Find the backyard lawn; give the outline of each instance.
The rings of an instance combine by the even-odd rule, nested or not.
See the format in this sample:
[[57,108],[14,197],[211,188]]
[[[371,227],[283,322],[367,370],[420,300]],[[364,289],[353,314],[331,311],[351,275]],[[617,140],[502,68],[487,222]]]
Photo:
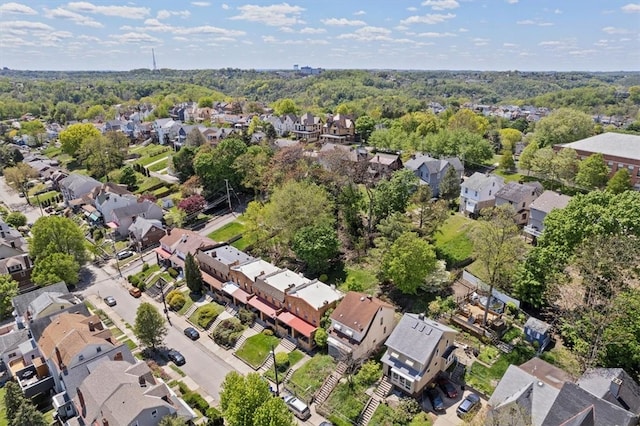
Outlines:
[[456,213],[448,218],[444,224],[436,234],[435,243],[438,257],[447,261],[447,267],[449,268],[466,260],[473,254],[473,246],[472,242],[468,236],[468,233],[476,222],[458,213]]
[[334,369],[336,364],[334,360],[331,356],[327,355],[318,354],[294,372],[290,380],[285,386],[299,398],[305,401],[309,402],[314,393],[320,388],[324,380]]
[[244,224],[238,219],[234,220],[236,221],[231,222],[216,230],[209,234],[208,238],[218,242],[223,242],[227,241],[233,237],[243,233],[245,229]]
[[279,338],[275,336],[263,333],[259,333],[246,339],[242,346],[236,351],[236,355],[255,369],[259,368],[270,354],[272,349],[276,347],[279,342]]
[[465,382],[474,388],[486,395],[491,395],[497,384],[511,364],[515,365],[519,365],[529,360],[535,355],[535,351],[530,346],[520,345],[515,347],[511,353],[507,354],[502,354],[491,367],[487,367],[475,361],[465,372]]

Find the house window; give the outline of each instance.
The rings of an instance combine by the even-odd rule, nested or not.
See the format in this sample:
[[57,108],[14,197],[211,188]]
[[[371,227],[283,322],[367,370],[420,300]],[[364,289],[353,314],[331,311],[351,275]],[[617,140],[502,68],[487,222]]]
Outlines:
[[79,361],[83,361],[84,359],[84,355],[82,354],[81,353],[78,357]]
[[383,329],[383,334],[386,334],[387,329],[385,325]]
[[522,215],[522,219],[525,220],[526,218],[526,213],[523,213]]
[[383,317],[381,317],[380,320],[380,325],[383,325]]
[[465,189],[464,193],[467,194],[468,192],[468,188],[465,188]]
[[522,208],[525,208],[525,202],[522,203]]
[[492,191],[490,189],[489,194],[490,197],[492,195]]
[[151,412],[151,416],[154,418],[156,418],[158,414],[158,413],[157,409],[155,409]]

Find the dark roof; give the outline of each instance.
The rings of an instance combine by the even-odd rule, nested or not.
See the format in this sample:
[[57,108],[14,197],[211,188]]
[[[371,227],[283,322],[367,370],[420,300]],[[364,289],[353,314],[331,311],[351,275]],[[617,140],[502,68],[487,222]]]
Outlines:
[[456,333],[457,331],[435,321],[430,319],[419,316],[419,314],[405,313],[385,343],[390,351],[397,352],[425,366],[443,336],[445,332]]
[[17,316],[23,316],[32,302],[44,293],[56,293],[69,294],[69,290],[64,282],[54,284],[45,287],[41,287],[29,292],[15,296],[12,300],[12,303]]
[[533,317],[530,317],[524,325],[525,330],[528,328],[541,334],[545,334],[550,330],[551,325],[543,321]]
[[5,353],[13,350],[18,347],[22,343],[27,341],[30,339],[29,334],[29,330],[25,329],[20,329],[18,330],[12,330],[11,332],[4,334],[0,336],[0,356]]
[[555,426],[567,424],[575,425],[584,423],[573,423],[587,408],[591,407],[593,411],[594,424],[602,426],[632,426],[636,425],[638,421],[638,417],[632,413],[609,402],[599,398],[576,384],[568,382],[562,387],[544,421],[541,426]]
[[535,209],[543,212],[548,213],[555,208],[559,208],[560,209],[565,208],[571,199],[571,197],[566,195],[557,193],[553,191],[547,190],[542,193],[530,206],[530,209]]
[[538,195],[541,194],[543,189],[540,183],[536,182],[529,183],[525,184],[521,184],[517,182],[509,182],[499,190],[495,194],[496,198],[500,198],[508,201],[512,201],[517,203],[523,200],[527,197],[529,193],[533,192]]
[[621,368],[595,368],[587,370],[577,382],[580,386],[596,396],[628,410],[640,416],[640,387],[629,374]]
[[87,317],[92,316],[88,309],[84,303],[80,303],[72,306],[68,308],[61,310],[54,315],[50,315],[42,318],[38,318],[28,325],[31,332],[32,336],[34,340],[39,341],[39,340],[47,326],[53,322],[54,318],[60,314],[67,313],[77,313]]

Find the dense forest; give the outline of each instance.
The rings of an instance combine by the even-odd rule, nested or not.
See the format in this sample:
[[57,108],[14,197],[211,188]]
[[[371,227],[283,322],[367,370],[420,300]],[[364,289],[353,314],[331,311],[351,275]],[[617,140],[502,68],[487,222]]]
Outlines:
[[307,76],[291,71],[265,71],[230,69],[214,70],[157,70],[140,69],[127,72],[59,72],[1,70],[0,75],[0,119],[15,118],[27,113],[54,120],[64,115],[67,119],[80,119],[89,107],[96,105],[109,106],[130,102],[148,101],[155,103],[197,100],[205,95],[220,100],[243,100],[268,104],[282,98],[291,98],[304,109],[314,112],[334,112],[340,104],[355,115],[367,114],[387,118],[397,118],[409,112],[424,110],[430,102],[438,102],[445,106],[459,106],[466,102],[482,104],[507,104],[543,106],[553,109],[568,106],[591,114],[617,115],[636,118],[637,106],[628,98],[636,96],[640,85],[640,72],[597,73],[577,72],[566,73],[544,72],[518,72],[351,70],[327,70],[318,75]]

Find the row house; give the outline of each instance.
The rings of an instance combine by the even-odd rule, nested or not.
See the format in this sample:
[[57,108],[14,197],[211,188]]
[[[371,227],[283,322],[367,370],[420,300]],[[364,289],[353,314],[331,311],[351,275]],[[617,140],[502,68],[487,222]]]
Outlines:
[[199,249],[216,245],[215,241],[203,236],[196,232],[184,229],[176,228],[172,229],[168,229],[166,235],[159,240],[160,246],[155,249],[157,263],[168,268],[171,267],[179,271],[183,270],[185,261],[187,254],[191,254],[195,256]]
[[298,118],[295,122],[293,132],[297,140],[298,139],[303,139],[309,142],[313,142],[318,140],[322,129],[323,124],[320,118],[308,112]]
[[551,211],[555,209],[562,209],[566,207],[572,198],[566,195],[557,193],[553,191],[548,190],[543,192],[540,196],[533,201],[530,206],[529,219],[527,224],[523,229],[525,233],[535,239],[542,235],[544,228],[544,220]]
[[518,226],[523,227],[528,224],[529,218],[530,207],[533,201],[537,199],[541,195],[544,190],[543,186],[538,182],[530,182],[521,184],[517,182],[509,182],[496,192],[495,197],[495,206],[510,205],[515,211],[514,220]]
[[299,119],[293,114],[286,114],[280,117],[278,116],[270,115],[264,120],[272,124],[277,135],[277,136],[282,137],[294,132],[296,123]]
[[95,188],[99,187],[103,184],[90,176],[74,173],[73,173],[59,181],[59,187],[66,205],[70,206],[72,201],[78,199],[92,192]]

